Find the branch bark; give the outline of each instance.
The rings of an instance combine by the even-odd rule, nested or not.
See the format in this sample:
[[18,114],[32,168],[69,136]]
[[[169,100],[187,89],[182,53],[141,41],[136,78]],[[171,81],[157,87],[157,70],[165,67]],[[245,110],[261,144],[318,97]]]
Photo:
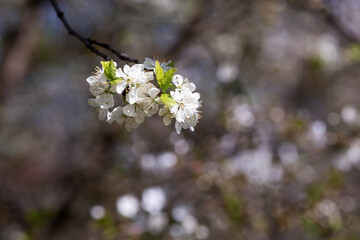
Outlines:
[[127,54],[119,52],[108,44],[107,43],[103,43],[93,39],[87,38],[83,36],[74,30],[70,25],[66,18],[64,13],[59,6],[58,2],[55,0],[50,0],[51,3],[53,7],[56,12],[58,17],[61,21],[68,32],[68,34],[73,36],[83,43],[87,49],[88,48],[91,51],[98,56],[102,57],[105,60],[110,60],[109,56],[107,54],[100,50],[96,47],[94,46],[99,46],[115,54],[119,59],[123,61],[135,63],[139,63],[139,60],[132,58]]

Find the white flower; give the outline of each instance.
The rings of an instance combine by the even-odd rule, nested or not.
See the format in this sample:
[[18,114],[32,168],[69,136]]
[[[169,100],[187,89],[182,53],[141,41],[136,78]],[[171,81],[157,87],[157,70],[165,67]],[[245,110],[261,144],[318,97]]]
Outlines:
[[125,120],[125,117],[123,113],[123,109],[122,107],[118,107],[114,109],[109,115],[108,121],[110,125],[111,124],[115,121],[120,124],[123,124]]
[[[95,71],[94,75],[93,75],[87,78],[86,81],[91,85],[93,85],[98,82],[105,83],[107,82],[107,79],[104,73],[104,69],[99,67],[97,67],[95,68],[96,72]],[[117,66],[116,62],[114,62],[114,65]]]
[[172,116],[176,118],[175,127],[177,133],[180,134],[182,129],[189,129],[194,132],[194,128],[197,124],[199,117],[199,113],[198,109],[201,105],[200,98],[200,94],[196,92],[193,92],[196,88],[194,84],[189,82],[188,78],[184,79],[181,75],[175,75],[172,80],[176,88],[175,90],[170,92],[171,96],[177,104],[173,104],[169,110]]
[[[109,64],[109,62],[103,63],[104,68],[97,68],[97,72],[85,80],[90,84],[89,91],[95,97],[88,100],[89,105],[94,108],[100,120],[107,120],[109,124],[116,122],[122,125],[128,132],[137,127],[144,122],[146,117],[151,117],[157,113],[163,117],[163,121],[165,125],[169,125],[174,117],[176,119],[175,126],[177,133],[180,133],[182,129],[189,129],[193,132],[200,116],[198,109],[201,105],[200,94],[195,92],[196,86],[187,79],[178,74],[173,76],[172,81],[174,89],[168,95],[168,92],[163,92],[152,83],[151,82],[154,78],[154,72],[149,70],[155,70],[156,61],[146,57],[144,64],[136,64],[132,66],[126,65],[121,69],[116,69],[116,75],[117,79],[111,79],[111,85],[105,75],[105,71],[109,66],[110,71],[114,71],[114,66]],[[123,107],[117,107],[112,111],[108,110],[114,106],[114,94],[122,95],[123,103]],[[171,65],[171,61],[159,63],[165,71],[172,69]],[[163,107],[159,110],[161,104]]]
[[186,118],[189,118],[193,116],[197,111],[197,110],[200,106],[199,97],[200,99],[200,94],[198,93],[192,93],[188,91],[181,91],[177,89],[174,90],[176,91],[171,91],[170,94],[177,104],[175,104],[171,107],[170,112],[175,115],[177,121],[180,122],[184,122]]
[[161,101],[160,97],[159,96],[160,90],[153,85],[154,84],[149,84],[146,88],[144,93],[144,97],[140,98],[137,102],[143,110],[148,118],[149,117],[150,117],[158,112],[159,108],[158,106]]
[[95,109],[96,114],[97,113],[99,120],[102,120],[100,121],[107,119],[108,115],[109,114],[108,109],[105,108],[97,103],[95,98],[90,98],[92,99],[88,99],[88,104]]
[[125,128],[127,131],[131,131],[133,129],[137,128],[140,124],[136,121],[134,117],[131,117],[125,114],[124,112],[124,108],[120,107],[116,107],[109,115],[108,121],[110,124],[113,123],[115,121],[119,123],[119,124],[123,124]]
[[96,82],[88,88],[91,94],[95,96],[95,98],[92,98],[88,100],[88,104],[93,107],[95,108],[95,112],[97,113],[99,120],[103,120],[107,119],[109,112],[108,114],[108,109],[114,106],[114,100],[112,94],[107,93],[106,91],[108,88],[108,84],[106,83],[100,82]]
[[135,118],[127,117],[125,119],[125,128],[127,131],[131,131],[131,130],[136,128],[140,126],[140,124],[136,122]]
[[109,93],[105,92],[107,91],[109,87],[107,83],[97,82],[96,83],[90,86],[89,89],[90,93],[96,97],[95,100],[99,107],[100,106],[105,109],[108,109],[114,106],[114,102],[113,95]]
[[131,104],[134,104],[141,96],[138,95],[142,92],[141,91],[140,87],[145,84],[152,80],[153,80],[154,77],[152,72],[145,72],[143,64],[136,64],[131,67],[127,65],[124,66],[123,70],[121,69],[117,69],[117,71],[116,76],[123,79],[118,83],[113,85],[111,89],[111,90],[120,94],[127,88],[125,87],[129,87],[129,91],[126,96],[126,100]]
[[108,93],[105,93],[101,95],[94,100],[101,106],[106,109],[108,109],[114,106],[114,102],[113,95]]
[[178,89],[184,91],[188,91],[193,92],[196,88],[195,84],[190,82],[189,81],[186,77],[184,80],[183,76],[179,75],[180,74],[175,74],[172,79],[172,81],[176,87]]
[[140,124],[144,122],[145,118],[145,114],[140,107],[141,106],[128,104],[123,108],[123,112],[126,116],[131,117],[133,117],[138,124]]
[[181,75],[175,75],[172,80],[175,86],[176,86],[175,90],[170,92],[170,97],[174,100],[173,102],[169,101],[160,109],[159,113],[160,117],[164,115],[163,121],[165,125],[169,125],[172,121],[172,117],[176,119],[175,126],[176,131],[179,135],[182,129],[189,129],[194,132],[194,127],[196,126],[200,116],[198,108],[201,107],[200,94],[196,92],[193,92],[196,88],[194,84],[190,83],[188,79],[184,79]]
[[159,110],[159,116],[164,116],[163,118],[163,122],[166,126],[167,125],[171,124],[172,119],[172,115],[168,108],[165,106]]
[[[156,61],[156,60],[148,58],[145,58],[144,65],[145,68],[150,70],[154,70],[155,69]],[[161,68],[166,71],[167,71],[173,68],[174,67],[168,66],[172,61],[164,62],[160,62],[159,60]]]
[[189,91],[182,91],[178,89],[174,89],[176,90],[170,92],[172,98],[177,102],[171,105],[166,105],[160,109],[159,114],[160,116],[164,115],[163,121],[165,125],[170,125],[172,118],[176,118],[175,127],[176,131],[179,135],[182,129],[189,129],[194,132],[194,128],[197,124],[199,119],[199,113],[198,109],[201,105],[201,102],[199,101],[200,95],[199,93],[192,93]]
[[186,118],[184,122],[180,122],[176,121],[175,124],[175,128],[177,133],[180,134],[182,129],[191,129],[189,130],[194,131],[194,127],[197,125],[199,117],[199,115],[197,112],[190,117],[191,118]]
[[89,91],[93,96],[97,97],[104,93],[108,88],[108,84],[100,82],[97,82],[95,83],[89,87]]

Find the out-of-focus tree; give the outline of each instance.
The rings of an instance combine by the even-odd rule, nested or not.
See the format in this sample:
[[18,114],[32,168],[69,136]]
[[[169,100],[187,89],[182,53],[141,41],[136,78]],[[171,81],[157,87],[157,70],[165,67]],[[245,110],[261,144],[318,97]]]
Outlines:
[[360,239],[360,192],[359,188],[360,146],[359,90],[360,58],[360,2],[356,0],[299,1],[293,0],[208,0],[97,0],[58,1],[71,27],[83,37],[97,40],[89,43],[122,65],[127,63],[101,43],[142,62],[145,56],[155,56],[175,61],[180,71],[196,84],[203,100],[203,118],[194,131],[177,135],[173,126],[165,128],[160,118],[149,118],[141,127],[130,133],[118,126],[97,121],[96,116],[87,106],[88,86],[85,80],[102,59],[84,46],[85,42],[68,35],[50,1],[0,1],[0,239],[260,239]]

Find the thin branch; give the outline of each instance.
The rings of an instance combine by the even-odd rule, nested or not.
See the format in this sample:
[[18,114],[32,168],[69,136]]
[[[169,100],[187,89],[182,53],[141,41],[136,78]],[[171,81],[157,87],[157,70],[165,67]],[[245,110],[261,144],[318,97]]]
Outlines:
[[121,53],[116,50],[109,45],[110,44],[99,42],[96,40],[87,38],[88,42],[91,44],[97,45],[103,48],[108,50],[113,53],[120,59],[128,62],[139,63],[139,60],[131,58],[128,54],[124,53]]
[[64,26],[67,30],[69,35],[73,36],[83,43],[89,50],[106,60],[110,60],[109,56],[105,53],[101,51],[96,47],[93,45],[95,45],[99,46],[115,54],[119,59],[127,62],[138,63],[139,63],[139,60],[131,58],[128,54],[122,53],[119,52],[106,43],[102,43],[92,39],[84,37],[73,29],[70,25],[65,17],[64,13],[59,6],[59,5],[56,0],[50,0],[51,3],[53,7],[56,12],[58,17],[62,22]]

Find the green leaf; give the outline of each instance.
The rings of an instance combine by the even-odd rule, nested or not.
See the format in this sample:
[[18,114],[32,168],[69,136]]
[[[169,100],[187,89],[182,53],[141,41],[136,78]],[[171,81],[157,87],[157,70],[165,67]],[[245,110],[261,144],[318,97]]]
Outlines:
[[167,66],[174,68],[175,66],[174,67],[174,62],[172,60]]
[[160,86],[161,88],[162,86],[162,81],[164,77],[164,71],[161,67],[159,62],[157,61],[156,60],[155,71],[156,77],[158,82]]
[[116,84],[123,80],[123,78],[116,78],[116,79],[108,81],[109,84]]
[[177,104],[175,100],[168,94],[162,94],[161,97],[161,99],[168,108],[170,108],[174,106],[176,104]]
[[172,68],[174,69],[171,69],[165,72],[165,73],[162,83],[163,86],[162,87],[163,92],[164,92],[170,87],[172,79],[174,75],[177,70],[178,69]]
[[101,61],[102,68],[105,70],[106,69],[109,67],[110,61]]
[[103,60],[101,63],[104,70],[104,73],[108,80],[112,81],[117,79],[116,74],[116,67],[113,61],[113,60],[105,62]]

